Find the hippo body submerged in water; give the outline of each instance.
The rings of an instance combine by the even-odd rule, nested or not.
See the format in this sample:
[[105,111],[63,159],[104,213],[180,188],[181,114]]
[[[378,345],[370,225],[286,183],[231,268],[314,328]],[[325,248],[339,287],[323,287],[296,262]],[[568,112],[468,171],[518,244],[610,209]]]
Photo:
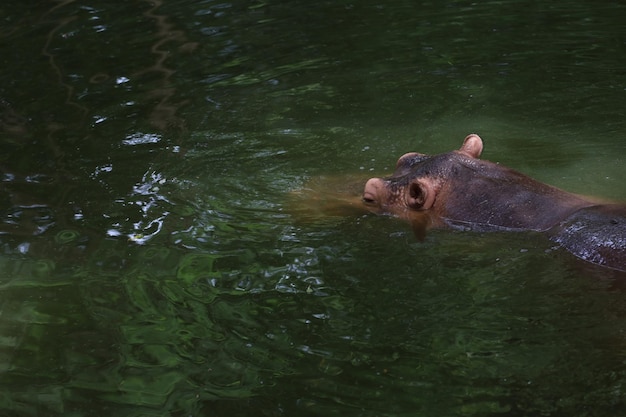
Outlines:
[[502,230],[528,230],[544,232],[551,240],[582,259],[603,266],[626,271],[626,205],[616,204],[597,204],[585,198],[542,183],[516,171],[491,162],[478,159],[483,150],[483,143],[478,135],[472,134],[466,137],[461,148],[451,152],[432,156],[416,153],[405,154],[398,160],[394,174],[385,178],[373,178],[367,181],[363,194],[363,201],[372,211],[392,214],[412,220],[418,218],[417,214],[427,215],[430,225],[477,231]]

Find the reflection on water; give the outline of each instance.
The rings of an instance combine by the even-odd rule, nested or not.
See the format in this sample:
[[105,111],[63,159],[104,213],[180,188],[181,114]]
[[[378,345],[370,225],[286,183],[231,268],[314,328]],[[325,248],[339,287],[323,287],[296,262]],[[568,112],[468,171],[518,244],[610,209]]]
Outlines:
[[145,1],[116,4],[70,0],[49,4],[0,6],[3,68],[0,92],[0,414],[15,416],[149,415],[153,416],[250,415],[412,415],[437,416],[618,415],[624,408],[624,275],[583,264],[536,233],[476,234],[437,230],[420,241],[403,221],[366,214],[357,205],[362,179],[391,172],[397,156],[408,151],[435,153],[450,149],[473,130],[488,138],[484,156],[575,192],[623,200],[624,121],[621,112],[625,92],[622,5],[613,2],[587,3],[469,2],[421,3],[399,0],[388,2],[286,2]]

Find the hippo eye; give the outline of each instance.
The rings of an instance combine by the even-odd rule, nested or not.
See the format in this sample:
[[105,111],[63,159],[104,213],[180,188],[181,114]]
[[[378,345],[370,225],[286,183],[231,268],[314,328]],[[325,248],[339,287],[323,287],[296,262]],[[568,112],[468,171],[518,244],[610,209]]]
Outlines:
[[407,166],[409,161],[415,156],[417,155],[417,154],[413,152],[411,153],[406,153],[400,157],[397,161],[396,165],[396,169],[402,166]]
[[403,155],[399,158],[396,164],[396,169],[401,168],[405,168],[410,167],[415,164],[425,159],[426,155],[415,152],[411,152]]

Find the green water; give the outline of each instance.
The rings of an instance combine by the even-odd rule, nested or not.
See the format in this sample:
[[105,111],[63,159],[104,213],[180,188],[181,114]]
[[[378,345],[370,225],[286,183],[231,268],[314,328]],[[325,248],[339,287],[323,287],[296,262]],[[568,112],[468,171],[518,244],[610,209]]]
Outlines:
[[574,192],[626,202],[624,182],[626,77],[626,6],[616,1],[372,2],[154,1],[121,2],[68,0],[41,2],[4,2],[0,7],[0,210],[0,416],[619,416],[626,410],[626,276],[580,263],[536,233],[476,234],[437,230],[419,242],[403,221],[370,215],[326,216],[293,209],[291,192],[327,181],[337,192],[337,178],[356,183],[391,172],[398,156],[409,151],[436,153],[458,148],[465,134],[477,132],[485,139],[485,157]]

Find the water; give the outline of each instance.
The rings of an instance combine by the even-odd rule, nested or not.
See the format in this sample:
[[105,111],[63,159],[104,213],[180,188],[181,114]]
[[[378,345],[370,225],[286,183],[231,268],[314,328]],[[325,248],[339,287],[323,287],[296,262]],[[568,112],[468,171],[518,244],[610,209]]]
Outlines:
[[337,193],[357,193],[366,178],[390,173],[398,156],[408,151],[435,153],[458,148],[465,134],[478,132],[486,142],[483,156],[574,192],[625,202],[623,167],[625,153],[623,105],[626,99],[624,6],[618,2],[467,2],[282,2],[144,1],[119,3],[70,0],[33,5],[20,2],[0,6],[2,63],[0,90],[1,249],[0,267],[0,414],[14,416],[126,415],[131,416],[313,415],[370,416],[593,416],[620,415],[626,404],[624,275],[581,263],[537,233],[461,233],[438,229],[419,242],[403,221],[358,213],[319,212],[303,206],[303,196],[323,205]]

